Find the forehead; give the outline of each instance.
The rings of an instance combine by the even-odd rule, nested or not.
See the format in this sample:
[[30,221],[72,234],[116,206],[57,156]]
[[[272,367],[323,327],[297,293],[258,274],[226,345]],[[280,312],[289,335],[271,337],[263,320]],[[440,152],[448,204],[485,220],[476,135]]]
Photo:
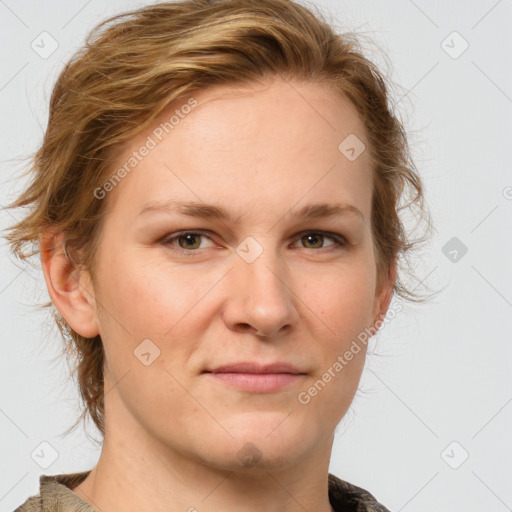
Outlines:
[[[356,159],[349,159],[343,151],[345,141],[356,137],[362,147],[368,147],[363,124],[352,104],[345,98],[322,84],[275,80],[249,86],[213,86],[195,93],[170,105],[149,128],[131,141],[117,160],[114,170],[126,163],[131,156],[151,140],[152,147],[108,197],[113,209],[119,198],[125,199],[119,207],[130,207],[131,211],[139,210],[148,203],[175,199],[229,204],[232,210],[241,212],[249,207],[260,213],[262,208],[288,207],[304,199],[315,201],[328,199],[356,203],[368,216],[371,198],[372,179],[367,152],[363,151]],[[196,106],[191,109],[182,107],[187,104]]]

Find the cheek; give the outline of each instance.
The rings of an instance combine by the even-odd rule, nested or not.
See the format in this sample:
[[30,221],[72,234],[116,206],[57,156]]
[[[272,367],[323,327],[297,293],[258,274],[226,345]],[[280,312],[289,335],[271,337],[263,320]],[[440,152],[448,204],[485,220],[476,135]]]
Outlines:
[[172,336],[173,330],[195,306],[199,303],[206,293],[216,282],[215,276],[204,276],[199,272],[192,276],[190,272],[182,272],[179,267],[168,263],[151,261],[150,257],[142,258],[135,252],[112,257],[102,270],[103,298],[105,306],[125,329],[123,336],[126,337],[127,330],[133,338],[153,338],[160,339],[166,335]]
[[[184,364],[195,347],[194,325],[186,322],[193,317],[192,309],[206,292],[197,284],[191,286],[190,276],[163,265],[143,263],[133,254],[117,254],[106,260],[104,266],[98,269],[98,276],[102,284],[99,299],[103,307],[100,325],[100,333],[104,342],[109,377],[111,386],[118,382],[123,383],[116,387],[124,405],[143,423],[150,417],[154,421],[179,421],[172,417],[172,410],[191,399],[171,375],[175,375],[180,382]],[[144,353],[149,353],[148,365],[144,364]],[[212,286],[205,283],[206,291]],[[110,407],[119,407],[115,403]]]
[[322,348],[318,351],[320,358],[319,371],[304,390],[302,405],[311,400],[307,406],[312,410],[328,412],[333,421],[338,421],[348,408],[357,389],[364,365],[368,338],[366,330],[371,324],[375,289],[374,274],[370,270],[368,264],[363,263],[342,269],[328,280],[323,279],[321,289],[309,303],[305,301],[323,322],[321,322],[313,315],[313,320],[322,332],[316,336],[322,340]]
[[323,279],[321,289],[315,296],[314,301],[310,302],[312,310],[319,315],[328,328],[328,337],[336,348],[341,349],[346,342],[355,337],[371,323],[375,297],[375,275],[369,265],[361,264],[348,266],[338,272],[333,272],[328,279]]
[[312,322],[319,328],[316,337],[319,342],[317,352],[319,356],[318,372],[311,378],[296,397],[299,409],[303,407],[309,418],[318,418],[320,429],[322,420],[335,427],[348,410],[357,390],[364,365],[367,345],[366,329],[370,324],[373,301],[374,284],[366,268],[359,272],[339,272],[336,279],[324,282],[323,291],[315,295],[311,309],[318,315],[311,316]]

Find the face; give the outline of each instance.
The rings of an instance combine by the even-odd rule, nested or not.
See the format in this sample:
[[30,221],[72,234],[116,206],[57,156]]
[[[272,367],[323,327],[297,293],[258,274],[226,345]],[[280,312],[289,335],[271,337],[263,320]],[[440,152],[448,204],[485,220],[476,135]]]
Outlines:
[[[337,146],[352,133],[367,146],[363,125],[351,104],[322,85],[274,80],[251,88],[215,87],[194,94],[195,108],[182,108],[184,101],[169,108],[153,126],[130,143],[118,161],[118,170],[137,152],[137,162],[104,198],[108,207],[98,246],[94,293],[97,304],[97,326],[106,350],[106,435],[118,428],[129,428],[138,439],[216,467],[235,469],[251,458],[267,468],[296,464],[323,447],[331,446],[333,432],[350,405],[358,385],[365,357],[364,345],[340,371],[335,364],[361,332],[387,310],[376,291],[376,264],[371,232],[372,177],[367,151],[350,160]],[[326,217],[324,209],[310,206],[323,204],[346,207]],[[250,362],[261,368],[239,367],[221,373],[220,367]],[[163,132],[159,124],[169,120],[177,109],[180,113]],[[267,368],[270,374],[252,374],[273,363],[286,366]]]

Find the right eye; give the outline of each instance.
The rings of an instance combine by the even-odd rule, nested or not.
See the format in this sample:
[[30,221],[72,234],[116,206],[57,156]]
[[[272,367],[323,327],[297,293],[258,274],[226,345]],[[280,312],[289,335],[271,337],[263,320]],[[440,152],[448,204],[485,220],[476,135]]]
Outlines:
[[[160,243],[174,251],[189,256],[194,252],[201,247],[196,247],[198,242],[200,246],[200,237],[210,238],[202,232],[194,231],[183,231],[181,232],[175,233],[162,239]],[[175,239],[178,243],[178,246],[174,244]]]

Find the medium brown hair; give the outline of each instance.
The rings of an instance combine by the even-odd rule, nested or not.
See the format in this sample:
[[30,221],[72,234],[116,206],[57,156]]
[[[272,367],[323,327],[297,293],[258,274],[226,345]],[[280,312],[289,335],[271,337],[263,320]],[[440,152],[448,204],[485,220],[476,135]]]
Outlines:
[[[88,36],[85,46],[74,55],[61,72],[51,95],[48,124],[43,141],[28,172],[31,177],[30,185],[10,207],[29,207],[26,217],[10,228],[8,239],[14,254],[25,260],[45,229],[53,227],[65,235],[67,254],[94,274],[94,258],[106,202],[95,197],[94,191],[112,175],[116,154],[174,101],[211,85],[253,84],[268,76],[325,84],[351,101],[363,121],[368,139],[373,171],[372,228],[379,284],[384,281],[392,265],[397,262],[399,270],[393,286],[394,293],[409,301],[423,300],[401,280],[401,261],[414,246],[424,241],[424,237],[411,241],[399,214],[401,209],[412,208],[424,219],[426,214],[422,184],[411,157],[404,127],[393,112],[388,82],[376,66],[364,56],[357,36],[352,33],[337,34],[321,14],[290,0],[186,0],[169,3],[159,3],[109,18],[95,27]],[[53,315],[65,340],[65,354],[74,356],[80,394],[85,409],[77,422],[88,413],[104,436],[104,353],[101,337],[85,338],[75,332],[53,307]],[[408,204],[400,204],[408,193],[411,198]]]

